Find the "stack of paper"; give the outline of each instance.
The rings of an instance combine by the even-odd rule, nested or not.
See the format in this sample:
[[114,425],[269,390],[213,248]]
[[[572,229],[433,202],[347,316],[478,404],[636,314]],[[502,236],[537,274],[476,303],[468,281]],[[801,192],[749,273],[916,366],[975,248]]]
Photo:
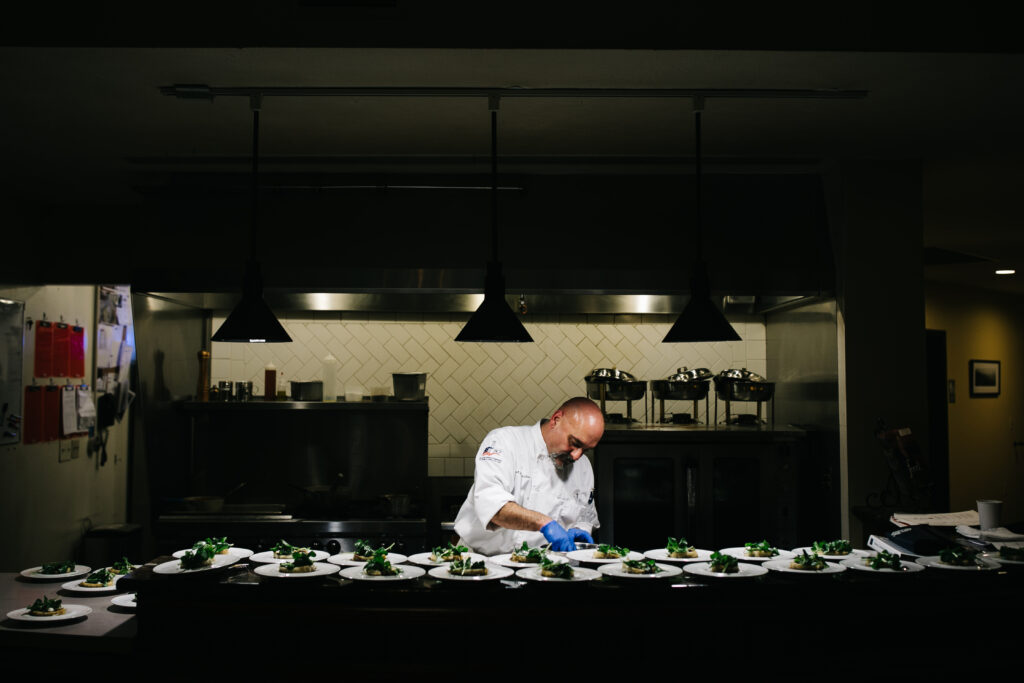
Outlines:
[[922,514],[918,513],[906,513],[896,512],[891,515],[890,520],[893,524],[902,527],[923,524],[934,526],[965,526],[978,525],[979,521],[977,510],[967,510],[962,512]]

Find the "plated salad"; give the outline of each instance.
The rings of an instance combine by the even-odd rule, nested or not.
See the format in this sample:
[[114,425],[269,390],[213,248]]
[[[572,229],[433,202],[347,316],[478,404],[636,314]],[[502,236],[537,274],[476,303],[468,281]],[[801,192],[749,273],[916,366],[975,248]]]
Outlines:
[[897,554],[891,553],[885,550],[881,550],[875,555],[864,559],[865,564],[874,570],[889,569],[898,571],[902,570],[901,557]]
[[134,564],[126,557],[122,557],[121,559],[114,562],[110,569],[111,572],[117,575],[122,575],[130,573],[134,568]]
[[462,560],[462,553],[468,552],[468,548],[461,545],[455,545],[449,543],[445,546],[437,546],[432,549],[430,557],[431,561],[437,562],[458,560]]
[[709,565],[709,570],[716,573],[739,573],[739,563],[738,559],[730,555],[715,551],[711,553]]
[[622,547],[606,544],[599,544],[597,549],[594,552],[594,558],[603,559],[618,558],[629,557],[630,549],[626,547]]
[[789,566],[791,569],[811,571],[820,571],[826,569],[828,565],[825,560],[815,553],[809,554],[804,549],[800,554],[792,558]]
[[766,540],[759,542],[748,542],[744,544],[746,555],[752,557],[773,557],[779,554],[779,550],[770,544]]
[[201,542],[196,544],[193,548],[185,552],[179,560],[180,568],[184,570],[191,570],[213,565],[216,552],[214,546]]
[[44,617],[60,615],[66,613],[66,608],[62,607],[62,599],[50,599],[45,596],[35,600],[32,605],[27,606],[30,615]]
[[390,550],[394,545],[393,543],[385,547],[375,548],[366,541],[362,539],[357,539],[354,546],[353,559],[356,560],[368,561],[374,558],[380,550],[382,553],[385,558]]
[[669,557],[676,558],[691,558],[698,557],[697,551],[686,539],[681,537],[677,539],[672,537],[667,537],[666,550]]
[[93,588],[108,587],[113,585],[115,580],[115,574],[109,569],[105,568],[101,568],[88,575],[85,579],[81,581],[79,585],[86,588]]
[[817,554],[824,555],[849,555],[852,551],[852,544],[847,540],[840,539],[833,541],[815,541],[812,545],[812,551]]
[[542,576],[551,578],[572,579],[574,575],[573,567],[567,562],[556,562],[545,556],[541,561],[540,568],[540,572]]
[[75,571],[76,566],[74,561],[67,560],[56,562],[44,563],[37,572],[40,574],[60,574],[71,573]]
[[526,563],[541,563],[546,558],[547,550],[543,548],[530,548],[525,540],[519,548],[514,548],[510,553],[510,560],[515,562]]
[[630,560],[624,559],[622,565],[622,570],[627,573],[634,574],[655,574],[664,571],[653,559]]
[[448,567],[448,572],[454,575],[465,576],[486,575],[488,571],[484,560],[474,561],[470,558],[463,559],[459,558],[451,561]]
[[291,562],[283,562],[278,565],[279,571],[283,573],[299,573],[312,572],[316,570],[312,552],[299,549],[293,549]]
[[941,563],[955,566],[970,566],[978,564],[978,551],[964,546],[955,545],[944,548],[939,554],[939,560]]
[[374,576],[395,576],[401,574],[403,570],[399,567],[393,566],[387,557],[388,548],[379,548],[374,550],[370,558],[364,566],[362,570],[364,574]]

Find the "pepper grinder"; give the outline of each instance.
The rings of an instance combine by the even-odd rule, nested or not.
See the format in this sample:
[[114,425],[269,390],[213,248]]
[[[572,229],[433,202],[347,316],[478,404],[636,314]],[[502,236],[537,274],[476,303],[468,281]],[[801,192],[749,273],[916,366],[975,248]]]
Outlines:
[[204,349],[198,352],[199,366],[199,375],[196,396],[198,401],[205,402],[209,402],[210,398],[209,392],[210,388],[211,356],[210,352]]

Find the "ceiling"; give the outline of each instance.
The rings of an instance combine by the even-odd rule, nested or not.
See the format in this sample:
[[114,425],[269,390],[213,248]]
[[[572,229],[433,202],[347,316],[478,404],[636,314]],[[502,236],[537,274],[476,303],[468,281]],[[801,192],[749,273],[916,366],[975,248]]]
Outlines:
[[[804,170],[844,158],[923,162],[925,246],[981,258],[978,262],[928,266],[928,278],[1024,294],[1024,235],[1016,201],[1024,176],[1024,137],[1018,120],[1024,104],[1024,56],[998,34],[984,34],[978,22],[965,24],[952,42],[941,31],[928,38],[888,29],[858,33],[856,5],[845,4],[847,29],[814,33],[807,17],[771,38],[721,29],[701,37],[652,28],[647,38],[631,21],[612,39],[615,15],[588,17],[591,39],[570,30],[572,16],[559,14],[541,32],[517,34],[510,14],[494,37],[482,29],[458,33],[439,8],[461,3],[425,3],[437,10],[427,18],[399,2],[257,2],[294,11],[273,31],[273,12],[240,24],[218,14],[205,22],[186,12],[163,18],[162,30],[127,29],[149,24],[128,14],[84,15],[70,15],[54,27],[5,36],[0,62],[2,184],[8,197],[20,203],[119,205],[140,202],[140,189],[187,174],[245,174],[249,168],[252,117],[248,98],[179,99],[161,94],[162,85],[201,84],[217,87],[324,87],[718,89],[827,89],[866,91],[863,98],[825,99],[754,97],[706,99],[701,144],[707,169]],[[334,174],[406,172],[479,173],[488,167],[489,107],[485,97],[361,97],[264,97],[261,107],[260,168],[278,178],[331,178]],[[501,99],[499,117],[501,168],[521,173],[680,173],[692,168],[694,149],[692,101],[685,97],[566,97]],[[998,279],[992,274],[995,264],[1020,267],[1019,276]],[[311,21],[319,12],[333,13],[334,23]],[[325,39],[329,26],[344,26],[333,41]],[[241,34],[259,28],[262,38],[249,40]],[[952,32],[956,16],[941,25]]]

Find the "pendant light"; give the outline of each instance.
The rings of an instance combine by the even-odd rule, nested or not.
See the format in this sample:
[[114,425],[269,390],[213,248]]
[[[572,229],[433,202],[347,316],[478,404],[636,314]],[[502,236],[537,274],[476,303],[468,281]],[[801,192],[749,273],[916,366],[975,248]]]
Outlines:
[[696,199],[696,256],[690,282],[691,298],[663,340],[663,343],[693,342],[736,341],[741,339],[719,308],[712,302],[709,277],[706,263],[703,259],[702,249],[701,132],[701,117],[703,106],[703,98],[697,97],[694,102],[695,132],[696,136],[695,155],[696,162],[695,175]]
[[501,263],[498,257],[497,198],[498,193],[497,178],[497,120],[498,98],[493,96],[489,98],[491,120],[491,173],[492,179],[491,198],[492,258],[487,265],[484,300],[454,340],[461,342],[533,342],[532,338],[505,299],[506,288]]
[[293,341],[263,299],[263,282],[259,264],[255,259],[259,210],[258,155],[260,96],[255,95],[250,98],[250,105],[253,115],[252,168],[251,179],[251,218],[249,255],[244,275],[241,300],[212,337],[212,341],[219,342],[273,343]]

